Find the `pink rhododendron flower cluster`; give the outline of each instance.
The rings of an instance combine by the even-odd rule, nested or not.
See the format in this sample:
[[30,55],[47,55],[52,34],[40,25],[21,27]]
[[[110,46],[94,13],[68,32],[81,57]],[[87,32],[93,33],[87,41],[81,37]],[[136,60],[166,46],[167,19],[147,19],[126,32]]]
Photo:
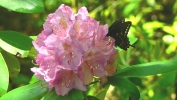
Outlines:
[[100,25],[99,22],[88,16],[88,10],[84,7],[80,8],[77,14],[73,14],[72,9],[66,5],[62,4],[55,12],[56,13],[49,14],[43,26],[44,30],[37,36],[37,40],[32,42],[38,53],[36,58],[36,62],[39,66],[39,68],[35,67],[31,69],[39,79],[44,80],[47,82],[49,89],[55,88],[57,94],[62,96],[69,92],[73,88],[84,91],[86,90],[86,86],[92,82],[94,76],[98,77],[109,76],[115,73],[116,69],[114,62],[117,56],[117,50],[114,49],[114,45],[115,40],[112,38],[105,35],[108,33],[108,25]]

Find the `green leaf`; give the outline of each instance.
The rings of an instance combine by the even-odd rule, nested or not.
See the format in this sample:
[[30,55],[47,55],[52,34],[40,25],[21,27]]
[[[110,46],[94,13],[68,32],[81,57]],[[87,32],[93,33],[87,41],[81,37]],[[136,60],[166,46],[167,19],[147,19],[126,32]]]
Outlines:
[[0,79],[1,77],[0,84],[0,96],[1,96],[7,92],[9,81],[9,75],[7,66],[5,61],[0,51]]
[[16,78],[18,74],[20,71],[20,64],[17,58],[14,56],[4,51],[1,51],[2,54],[7,65],[9,72],[10,78],[12,79]]
[[59,96],[55,99],[58,100],[83,100],[84,99],[84,95],[83,95],[82,91],[74,89],[72,89],[67,95],[63,96]]
[[127,94],[127,98],[132,98],[130,99],[128,100],[139,100],[140,96],[139,90],[137,88],[133,83],[129,81],[124,78],[118,77],[108,77],[108,80],[110,84],[118,88],[122,91],[123,91]]
[[32,46],[29,52],[28,57],[33,58],[31,59],[35,59],[36,55],[37,57],[37,52],[35,48],[33,47]]
[[93,96],[87,96],[87,99],[85,97],[84,100],[99,100],[101,100]]
[[159,88],[164,88],[175,82],[176,76],[176,71],[172,71],[174,72],[169,72],[161,75],[157,81],[156,82],[156,87]]
[[125,15],[128,15],[129,14],[136,9],[138,8],[136,7],[140,6],[138,4],[140,3],[136,3],[134,2],[132,3],[128,3],[126,7],[125,7],[123,11]]
[[147,32],[145,33],[149,33],[147,34],[150,38],[151,37],[154,35],[154,31],[159,28],[163,28],[164,27],[164,23],[162,22],[154,21],[149,22],[143,23],[143,27],[142,25],[143,29]]
[[0,2],[0,6],[4,7],[11,10],[18,12],[29,13],[37,13],[44,12],[44,5],[42,0],[3,0]]
[[99,100],[104,100],[105,97],[108,90],[106,89],[104,89],[100,91],[96,96]]
[[0,31],[0,47],[6,51],[14,55],[20,54],[21,57],[27,57],[28,53],[32,43],[32,39],[27,36],[24,35],[18,32],[12,31]]
[[131,44],[135,43],[138,39],[139,38],[135,38],[131,37],[128,39],[130,40],[130,44]]
[[7,93],[1,97],[0,96],[0,100],[29,100],[33,98],[38,96],[46,91],[46,88],[45,88],[41,86],[42,82],[36,82],[38,83],[31,84],[17,88]]
[[38,82],[40,80],[34,75],[33,75],[29,83],[31,84],[32,83]]
[[55,91],[48,92],[42,99],[43,100],[83,100],[84,98],[82,91],[74,89],[72,89],[69,93],[64,96],[61,96],[57,95]]
[[152,62],[143,64],[135,65],[123,68],[118,70],[118,72],[113,76],[126,77],[132,77],[145,76],[159,74],[168,72],[172,71],[177,70],[177,68],[176,61],[162,61],[160,62]]
[[[59,96],[55,93],[55,91],[48,92],[43,98],[42,100],[58,100],[56,99]],[[58,99],[59,100],[59,99]]]
[[37,36],[31,36],[29,37],[33,40],[36,40],[37,38]]

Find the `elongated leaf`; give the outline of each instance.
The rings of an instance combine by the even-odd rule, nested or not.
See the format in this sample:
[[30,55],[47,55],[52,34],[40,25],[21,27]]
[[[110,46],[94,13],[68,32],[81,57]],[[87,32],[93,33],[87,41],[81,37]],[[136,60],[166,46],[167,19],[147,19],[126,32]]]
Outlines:
[[31,36],[29,37],[33,40],[36,40],[37,36]]
[[44,12],[44,6],[42,0],[1,0],[0,5],[1,6],[6,8],[17,12],[30,13],[35,13]]
[[0,96],[1,96],[7,92],[9,80],[9,75],[7,66],[5,61],[0,51],[0,79],[1,77],[0,82]]
[[39,80],[34,74],[29,82],[30,84],[33,83],[40,81]]
[[64,96],[61,96],[57,95],[55,91],[48,92],[43,98],[42,100],[83,100],[84,98],[82,91],[74,89],[72,89],[69,93]]
[[139,100],[140,96],[139,90],[137,88],[133,83],[129,81],[124,78],[118,77],[108,77],[108,82],[109,80],[110,84],[118,88],[122,91],[123,91],[127,94],[127,98],[130,98],[130,100]]
[[161,75],[158,79],[156,83],[156,87],[161,88],[162,88],[166,87],[175,82],[176,76],[176,71],[172,71],[174,72],[169,72]]
[[41,86],[41,82],[36,82],[38,83],[31,84],[17,88],[7,93],[1,97],[0,96],[0,100],[29,100],[35,97],[40,95],[41,94],[46,91],[46,88],[45,88]]
[[13,31],[0,31],[0,47],[6,51],[14,55],[20,54],[19,55],[22,57],[27,57],[27,56],[29,52],[29,50],[32,44],[32,39],[27,36],[24,35],[20,33]]
[[57,100],[55,99],[59,96],[54,92],[56,91],[52,91],[50,92],[49,92],[44,96],[42,100]]
[[59,96],[54,100],[83,100],[84,99],[84,95],[83,95],[82,91],[74,89],[72,89],[67,95],[63,96]]
[[177,70],[177,66],[176,61],[162,61],[160,62],[154,62],[142,64],[136,65],[131,66],[123,68],[124,69],[119,69],[117,73],[113,76],[126,77],[132,77],[145,76],[159,74],[168,72],[172,71]]
[[13,79],[17,76],[20,71],[20,64],[17,58],[14,56],[4,51],[1,52],[4,58],[8,68],[9,72],[10,78]]

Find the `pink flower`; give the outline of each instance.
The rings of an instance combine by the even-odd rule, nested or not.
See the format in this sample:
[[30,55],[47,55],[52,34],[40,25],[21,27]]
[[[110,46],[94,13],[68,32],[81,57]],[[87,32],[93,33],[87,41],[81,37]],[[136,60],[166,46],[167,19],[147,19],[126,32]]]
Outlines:
[[80,8],[77,14],[73,14],[71,8],[63,4],[54,12],[56,13],[49,14],[43,26],[44,30],[37,36],[37,40],[32,42],[38,53],[36,58],[36,62],[40,67],[35,67],[31,69],[40,80],[45,80],[48,85],[49,89],[55,88],[56,93],[63,96],[69,92],[70,90],[74,88],[82,91],[86,91],[86,86],[92,82],[94,76],[99,77],[103,77],[113,75],[115,72],[116,68],[113,64],[117,56],[117,52],[114,48],[115,41],[113,38],[105,36],[108,32],[108,25],[100,25],[99,22],[88,16],[88,10],[84,7]]
[[57,74],[56,72],[54,80],[51,80],[50,83],[51,84],[55,87],[56,91],[57,94],[60,95],[64,96],[65,94],[73,88],[78,89],[84,91],[86,90],[86,88],[82,81],[77,74],[77,73],[74,72],[70,70],[59,70],[61,71],[57,71]]

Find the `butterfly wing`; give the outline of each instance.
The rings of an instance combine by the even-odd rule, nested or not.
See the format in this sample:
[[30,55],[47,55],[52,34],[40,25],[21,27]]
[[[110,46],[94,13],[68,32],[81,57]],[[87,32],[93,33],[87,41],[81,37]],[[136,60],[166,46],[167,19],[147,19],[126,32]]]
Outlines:
[[[109,27],[109,31],[112,31],[119,30],[119,29],[121,26],[123,22],[124,24],[125,20],[123,17],[117,20]],[[108,32],[108,34],[112,34],[110,33]]]
[[118,34],[121,40],[121,42],[119,46],[121,48],[125,50],[127,50],[128,47],[129,49],[130,43],[130,42],[127,36],[131,25],[131,22],[129,21],[125,22],[122,24],[122,27],[121,34]]
[[130,44],[129,40],[127,36],[129,30],[131,25],[131,23],[132,22],[128,21],[126,23],[124,18],[121,18],[119,19],[112,24],[109,28],[109,30],[107,36],[110,36],[114,38],[115,40],[115,44],[121,48],[125,50],[127,50],[128,47],[129,49]]
[[115,39],[115,43],[118,47],[121,43],[121,37],[117,34],[121,34],[122,28],[121,30],[121,26],[125,21],[125,19],[123,18],[121,18],[119,19],[112,24],[109,28],[107,36],[110,36]]

